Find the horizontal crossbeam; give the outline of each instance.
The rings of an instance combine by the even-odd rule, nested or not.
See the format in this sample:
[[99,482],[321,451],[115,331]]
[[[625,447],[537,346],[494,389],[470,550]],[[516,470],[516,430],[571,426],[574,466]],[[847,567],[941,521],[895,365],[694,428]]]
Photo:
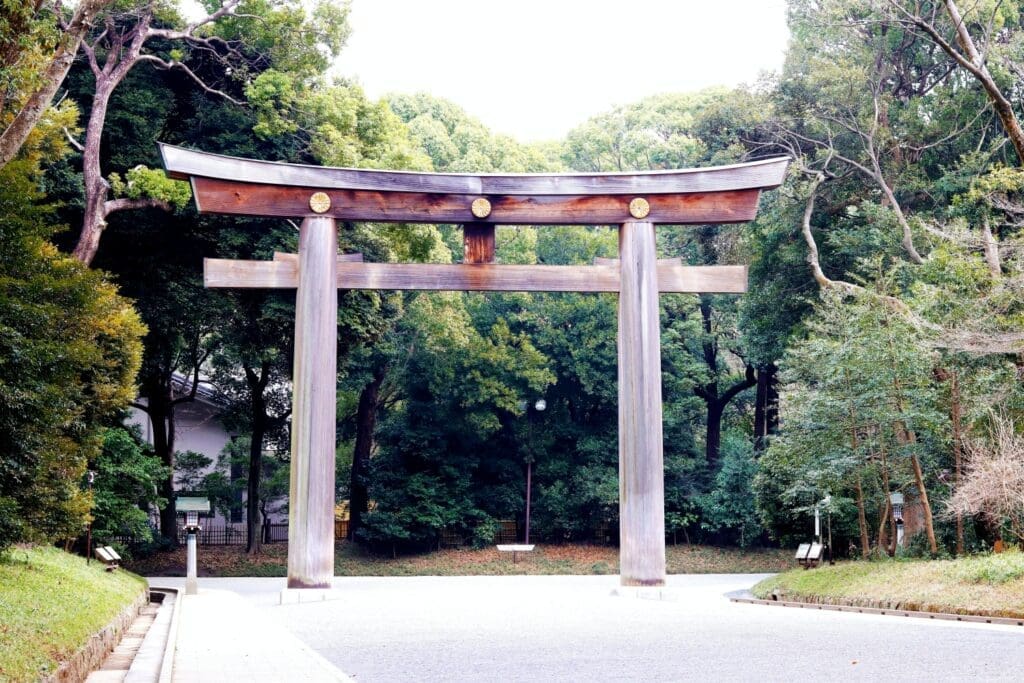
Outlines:
[[[584,266],[497,265],[487,264],[413,264],[367,263],[339,261],[337,265],[337,284],[340,289],[467,291],[581,292],[618,292],[620,288],[619,268],[612,265]],[[298,283],[298,259],[288,258],[272,261],[204,259],[204,282],[207,287],[268,288],[295,288]],[[663,293],[744,293],[747,289],[747,266],[682,266],[675,263],[662,263],[657,266],[658,289]]]
[[[448,194],[331,189],[323,191],[330,200],[324,215],[350,221],[433,223],[467,223],[481,220],[472,213],[472,204],[480,195]],[[612,195],[531,195],[489,196],[490,210],[485,220],[492,224],[535,225],[607,225],[632,220],[629,207],[632,197]],[[313,215],[309,202],[312,195],[320,191],[316,186],[300,187],[238,182],[234,180],[194,177],[192,183],[197,208],[202,213],[286,217]],[[645,220],[660,224],[701,224],[746,222],[756,217],[760,189],[745,189],[690,194],[648,195],[649,213]]]

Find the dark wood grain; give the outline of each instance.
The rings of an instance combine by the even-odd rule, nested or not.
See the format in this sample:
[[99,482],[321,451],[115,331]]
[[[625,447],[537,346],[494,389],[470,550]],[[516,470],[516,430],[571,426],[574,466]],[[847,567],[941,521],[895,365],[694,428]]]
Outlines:
[[[448,291],[619,292],[619,268],[615,266],[580,266],[405,264],[337,262],[337,287],[345,289],[422,290]],[[270,288],[292,288],[298,284],[298,262],[290,259],[275,261],[255,261],[204,259],[204,282],[207,287]],[[692,267],[670,264],[657,265],[658,290],[663,293],[744,293],[747,288],[747,270],[745,266],[712,266]]]
[[463,226],[464,254],[463,262],[467,264],[484,264],[493,263],[495,259],[495,225],[488,223],[468,223]]
[[194,177],[216,178],[270,185],[395,192],[468,194],[475,195],[621,195],[708,192],[748,189],[766,189],[778,186],[784,179],[789,157],[779,157],[720,167],[640,172],[575,174],[447,174],[336,168],[261,161],[204,153],[161,143],[164,165],[171,177],[182,179]]
[[[477,221],[469,209],[475,195],[327,190],[332,205],[326,214],[340,220],[359,221],[424,223],[469,223]],[[629,197],[605,196],[491,196],[492,211],[486,220],[494,224],[610,225],[632,220],[628,211]],[[256,216],[299,217],[316,215],[309,208],[309,198],[317,188],[269,185],[196,177],[193,181],[193,191],[200,212]],[[748,190],[647,196],[651,209],[648,221],[658,224],[699,224],[744,222],[755,218],[760,190]]]

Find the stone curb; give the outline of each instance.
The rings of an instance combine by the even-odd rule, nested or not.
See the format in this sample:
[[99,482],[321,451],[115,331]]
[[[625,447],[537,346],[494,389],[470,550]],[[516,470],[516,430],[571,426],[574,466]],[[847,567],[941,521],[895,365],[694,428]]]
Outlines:
[[91,635],[86,643],[72,654],[69,658],[61,663],[55,672],[41,679],[41,683],[63,683],[69,681],[83,681],[94,670],[101,666],[107,655],[118,645],[124,632],[129,628],[143,606],[149,603],[149,588],[141,591],[131,603],[127,606],[110,622],[97,632]]
[[[174,639],[172,635],[176,623],[177,607],[179,600],[178,589],[150,586],[151,601],[153,594],[158,593],[164,596],[153,621],[147,631],[139,648],[134,657],[124,678],[125,683],[152,683],[165,680],[170,682],[170,669],[167,662],[173,658]],[[164,669],[168,671],[166,679],[162,677]]]
[[171,683],[173,676],[173,669],[174,659],[177,643],[178,627],[182,601],[182,591],[177,588],[160,587],[159,590],[164,591],[169,595],[173,594],[174,602],[166,642],[163,649],[163,655],[157,683]]
[[767,600],[742,596],[728,596],[731,602],[738,603],[785,607],[813,610],[846,612],[895,616],[940,620],[1003,625],[1024,626],[1024,618],[1016,618],[996,617],[979,615],[916,611],[889,608],[857,606],[838,604],[823,604],[781,600]]

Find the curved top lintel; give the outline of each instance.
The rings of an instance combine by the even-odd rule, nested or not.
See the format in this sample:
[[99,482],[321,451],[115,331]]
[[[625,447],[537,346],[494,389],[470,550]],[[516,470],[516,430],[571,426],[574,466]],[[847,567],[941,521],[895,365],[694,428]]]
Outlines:
[[689,169],[616,173],[532,174],[457,174],[339,168],[261,161],[195,151],[160,143],[165,168],[171,177],[181,179],[200,177],[273,185],[392,192],[408,192],[471,195],[576,195],[581,196],[651,194],[677,194],[775,188],[782,183],[790,158],[776,157],[727,166]]

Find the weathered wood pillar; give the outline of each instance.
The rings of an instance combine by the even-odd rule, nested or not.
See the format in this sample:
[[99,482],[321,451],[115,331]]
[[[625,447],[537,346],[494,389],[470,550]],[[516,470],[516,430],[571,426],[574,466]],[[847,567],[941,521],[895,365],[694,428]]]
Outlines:
[[496,234],[494,225],[485,223],[468,223],[463,226],[464,244],[464,257],[463,262],[467,264],[486,264],[493,263],[495,259]]
[[654,225],[649,222],[628,222],[621,225],[619,239],[620,265],[620,290],[618,316],[618,359],[620,526],[620,581],[623,586],[662,586],[665,582],[664,490],[659,301]]
[[335,219],[326,217],[313,217],[304,219],[300,229],[293,391],[289,512],[288,588],[326,588],[331,586],[334,573],[334,522],[337,310],[337,229]]

